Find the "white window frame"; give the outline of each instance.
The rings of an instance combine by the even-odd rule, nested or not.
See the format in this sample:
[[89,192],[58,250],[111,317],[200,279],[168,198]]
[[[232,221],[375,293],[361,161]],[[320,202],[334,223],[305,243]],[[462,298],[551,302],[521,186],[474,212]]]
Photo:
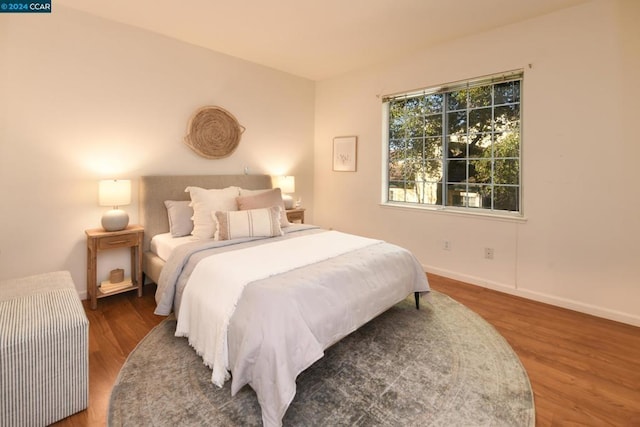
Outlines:
[[[382,97],[382,162],[381,205],[387,206],[433,210],[494,217],[498,218],[519,219],[524,219],[522,172],[522,163],[523,141],[522,134],[523,114],[523,94],[524,74],[523,70],[514,70],[488,76],[445,84],[427,88],[388,95]],[[443,196],[440,204],[423,203],[411,201],[400,201],[390,200],[389,158],[390,148],[390,138],[389,107],[390,101],[434,94],[443,94],[476,87],[497,84],[516,80],[520,81],[519,105],[519,143],[517,160],[518,164],[518,176],[517,191],[518,209],[514,211],[494,209],[492,195],[492,206],[488,208],[482,207],[466,207],[446,205],[447,175],[446,170],[447,164],[446,149],[447,133],[443,127],[442,136],[442,152],[441,156],[442,172],[441,184]],[[465,199],[472,200],[477,204],[477,199],[474,195],[463,191],[466,195]],[[493,110],[497,104],[492,96],[491,106]],[[492,186],[495,177],[492,167],[491,180]],[[492,165],[496,162],[493,153],[491,159]],[[471,109],[468,105],[465,109],[468,115]]]

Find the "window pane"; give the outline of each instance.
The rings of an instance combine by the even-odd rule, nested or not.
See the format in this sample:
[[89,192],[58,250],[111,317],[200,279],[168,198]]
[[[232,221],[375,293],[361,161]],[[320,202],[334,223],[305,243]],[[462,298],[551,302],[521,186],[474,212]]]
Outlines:
[[398,101],[390,103],[389,109],[389,138],[394,139],[401,138],[404,134],[404,124],[407,120],[404,114],[403,103]]
[[519,191],[518,187],[512,187],[494,186],[494,209],[498,210],[513,211],[518,211],[519,201]]
[[497,132],[510,131],[514,131],[519,129],[519,122],[520,118],[519,113],[519,104],[515,105],[496,107],[495,110],[495,120],[494,131]]
[[484,183],[490,184],[492,181],[492,163],[490,159],[483,159],[479,160],[469,160],[469,182]]
[[515,185],[519,184],[519,160],[515,159],[497,159],[495,161],[494,182],[497,184],[510,184]]
[[401,120],[392,120],[394,121],[390,121],[389,128],[389,139],[392,139],[390,140],[401,138],[403,135],[403,130]]
[[465,110],[461,112],[447,113],[447,130],[448,134],[467,134],[467,115]]
[[389,180],[401,180],[403,177],[403,167],[405,156],[405,140],[394,140],[390,141],[389,154]]
[[404,179],[404,173],[403,164],[402,162],[394,161],[390,161],[389,164],[389,179],[395,181]]
[[462,207],[466,207],[465,204],[466,201],[463,195],[467,190],[465,185],[447,185],[447,201],[446,206]]
[[520,101],[520,81],[513,81],[494,85],[495,98],[494,103],[497,105],[509,103],[515,103]]
[[447,164],[447,182],[465,182],[467,179],[467,160],[449,160]]
[[423,106],[421,102],[420,103],[421,98],[417,97],[413,97],[415,98],[410,98],[406,99],[404,104],[405,114],[410,117],[418,117],[423,115]]
[[492,154],[492,136],[490,133],[484,134],[480,133],[469,136],[468,151],[468,157],[472,158],[475,157],[481,157],[490,158]]
[[405,114],[404,107],[406,100],[406,99],[402,98],[404,99],[398,99],[390,102],[389,109],[390,107],[390,116],[395,117],[404,117]]
[[390,163],[389,170],[389,179],[392,180],[402,180],[403,178],[403,171],[401,166],[396,163]]
[[389,152],[397,152],[403,150],[405,146],[405,140],[403,139],[391,139],[389,142]]
[[483,108],[481,109],[470,110],[469,115],[469,124],[470,132],[486,132],[491,131],[492,113],[492,108]]
[[467,108],[467,90],[461,90],[459,91],[447,93],[447,111],[459,110],[463,110]]
[[436,158],[440,159],[442,156],[442,138],[438,137],[439,138],[426,138],[425,143],[425,158],[433,159]]
[[404,158],[405,140],[391,140],[389,146],[389,157],[390,161],[393,159],[401,160]]
[[425,117],[425,121],[424,125],[425,131],[425,135],[430,136],[438,136],[442,135],[442,114],[438,114]]
[[422,194],[422,203],[432,205],[438,205],[442,204],[441,201],[442,187],[442,183],[436,182],[426,182],[422,184],[421,188]]
[[423,180],[431,182],[438,182],[442,180],[442,160],[429,160],[425,162],[424,169],[420,171],[420,176]]
[[442,107],[444,96],[441,94],[433,94],[425,96],[425,113],[435,113],[442,112],[443,105]]
[[504,133],[496,134],[495,137],[494,147],[495,157],[519,157],[520,147],[520,134],[512,132],[506,132]]
[[406,201],[406,197],[405,185],[404,181],[390,181],[389,192],[389,201],[398,201],[402,202]]
[[413,181],[407,181],[405,184],[405,200],[406,202],[410,202],[417,203],[418,201],[416,190],[416,183]]
[[466,145],[466,139],[452,138],[446,138],[447,142],[448,140],[447,147],[448,148],[447,155],[448,158],[465,158],[467,149]]
[[486,85],[488,86],[483,86],[469,89],[469,107],[471,108],[476,107],[489,106],[492,104],[491,91],[491,85]]
[[421,158],[423,157],[424,138],[412,138],[407,141],[407,145],[406,150],[407,148],[406,156],[411,157],[415,157],[417,156]]
[[491,193],[491,186],[469,185],[466,190],[460,194],[463,199],[464,206],[471,208],[491,208],[491,199],[490,201]]
[[407,197],[416,203],[425,204],[438,204],[438,198],[439,188],[441,184],[439,183],[420,181],[415,181],[413,188],[408,191]]
[[405,136],[410,137],[422,137],[424,134],[424,124],[422,116],[417,116],[415,117],[411,117],[407,120],[405,128]]

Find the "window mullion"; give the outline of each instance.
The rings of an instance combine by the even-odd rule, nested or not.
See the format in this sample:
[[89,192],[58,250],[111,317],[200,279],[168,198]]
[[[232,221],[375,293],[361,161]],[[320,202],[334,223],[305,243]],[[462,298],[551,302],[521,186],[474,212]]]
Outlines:
[[466,117],[466,130],[465,134],[467,138],[465,142],[465,191],[467,195],[464,200],[464,207],[467,208],[469,207],[469,199],[470,189],[469,184],[470,180],[469,171],[470,166],[469,145],[469,131],[470,109],[471,99],[469,87],[467,85],[466,100],[466,111],[465,109]]
[[442,195],[441,205],[444,207],[448,206],[447,200],[448,198],[448,147],[447,131],[448,127],[448,117],[447,113],[448,109],[448,96],[443,96],[442,117],[442,133],[441,137],[442,141],[442,177],[441,181],[442,191],[441,189]]
[[493,211],[495,208],[495,196],[496,192],[495,181],[495,145],[497,134],[495,127],[495,85],[492,85],[491,88],[492,97],[491,108],[491,127],[490,131],[491,141],[491,153],[490,160],[491,166],[490,185],[491,195],[490,199],[491,203],[491,210]]

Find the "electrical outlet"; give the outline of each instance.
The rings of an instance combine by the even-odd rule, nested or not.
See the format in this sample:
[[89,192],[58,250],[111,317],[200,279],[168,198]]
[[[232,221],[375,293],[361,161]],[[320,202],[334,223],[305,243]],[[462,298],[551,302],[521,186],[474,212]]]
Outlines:
[[489,259],[490,260],[494,259],[494,249],[492,248],[486,247],[484,250],[484,255],[485,259]]
[[452,249],[451,242],[448,240],[444,240],[443,243],[443,250],[450,251]]

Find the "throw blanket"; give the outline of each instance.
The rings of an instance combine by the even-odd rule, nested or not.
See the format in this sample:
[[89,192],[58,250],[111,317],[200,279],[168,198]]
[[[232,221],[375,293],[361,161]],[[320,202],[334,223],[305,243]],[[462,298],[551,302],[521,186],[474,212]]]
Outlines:
[[229,368],[227,334],[229,322],[244,288],[248,283],[338,256],[342,254],[382,242],[375,240],[333,231],[324,232],[215,255],[201,260],[192,273],[183,295],[175,336],[188,336],[190,344],[203,359],[205,364],[212,369],[212,382],[220,388],[229,377]]

